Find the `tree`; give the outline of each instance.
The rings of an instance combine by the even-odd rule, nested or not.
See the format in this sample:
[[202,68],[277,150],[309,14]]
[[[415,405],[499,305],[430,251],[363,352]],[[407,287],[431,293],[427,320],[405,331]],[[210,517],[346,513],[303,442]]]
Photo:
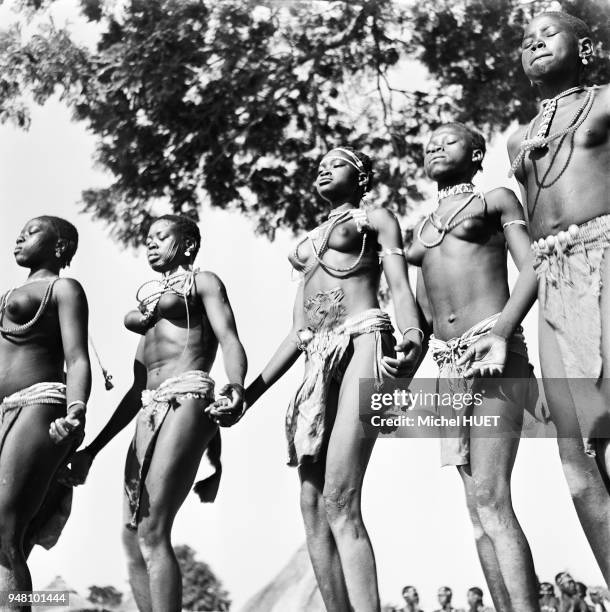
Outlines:
[[[45,23],[29,38],[15,27],[0,36],[0,120],[12,120],[24,127],[28,125],[27,96],[40,104],[56,91],[98,137],[97,161],[113,175],[110,187],[84,191],[82,208],[110,225],[116,238],[129,245],[141,242],[154,202],[167,199],[174,210],[196,218],[201,201],[250,215],[256,221],[256,229],[272,238],[277,228],[306,229],[319,222],[325,208],[311,188],[320,156],[332,146],[345,143],[365,150],[375,158],[376,185],[371,199],[404,215],[421,200],[422,137],[439,122],[455,118],[475,123],[489,133],[535,113],[535,97],[521,73],[518,50],[523,22],[543,3],[525,5],[517,0],[434,0],[424,3],[383,0],[282,3],[266,0],[129,0],[120,14],[112,11],[113,2],[81,0],[82,13],[99,24],[102,33],[94,53],[73,43],[69,30]],[[609,74],[610,5],[604,0],[564,0],[563,7],[591,23],[598,44],[592,79]],[[53,0],[21,0],[21,12],[42,17]],[[428,69],[429,79],[409,79],[409,75],[420,65]]]
[[120,605],[123,597],[122,593],[112,586],[99,587],[94,585],[89,587],[89,594],[87,598],[90,602],[104,606],[116,607]]
[[230,609],[231,600],[218,579],[207,564],[195,559],[195,551],[187,545],[181,545],[174,548],[182,574],[183,592],[182,605],[185,610],[208,611],[217,611],[224,612]]
[[582,19],[591,26],[596,47],[596,60],[586,74],[586,82],[590,84],[607,82],[610,71],[610,4],[605,0],[564,0],[560,2],[537,2],[530,4],[513,0],[464,0],[456,2],[451,0],[434,0],[434,3],[420,3],[413,8],[414,35],[420,46],[419,58],[434,76],[440,88],[460,87],[454,99],[452,112],[454,119],[473,122],[488,129],[506,129],[514,119],[522,123],[529,120],[537,111],[535,98],[530,84],[521,68],[520,47],[524,25],[541,10],[554,9],[556,4],[561,4],[561,9]]

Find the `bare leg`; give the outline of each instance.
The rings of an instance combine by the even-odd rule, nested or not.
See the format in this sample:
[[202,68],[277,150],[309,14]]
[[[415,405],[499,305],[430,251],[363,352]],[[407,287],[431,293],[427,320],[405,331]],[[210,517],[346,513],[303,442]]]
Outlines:
[[122,539],[128,562],[128,570],[129,582],[137,607],[140,612],[151,612],[152,608],[147,567],[140,547],[136,530],[123,526]]
[[[182,583],[180,569],[171,544],[171,530],[175,516],[191,488],[203,453],[216,431],[216,427],[203,412],[203,399],[185,399],[175,408],[170,409],[161,428],[145,483],[144,492],[149,510],[139,523],[137,532],[139,547],[148,572],[151,612],[179,612],[182,608]],[[147,594],[143,590],[142,598]]]
[[323,496],[323,463],[318,463],[311,465],[303,466],[299,469],[301,480],[301,510],[304,522],[309,554],[325,607],[328,612],[350,612],[350,607],[343,572],[336,544],[326,514]]
[[[125,552],[127,557],[129,582],[136,603],[140,612],[152,612],[152,606],[149,585],[148,571],[146,565],[140,546],[136,530],[123,525],[122,532],[122,539]],[[137,465],[137,458],[130,444],[127,455],[126,462],[128,466]],[[123,505],[124,503],[124,517],[129,516],[129,505],[127,497],[124,492]],[[126,473],[133,473],[134,469],[127,469]]]
[[[326,449],[317,463],[304,465],[299,467],[299,473],[301,484],[300,505],[304,523],[309,554],[320,591],[327,612],[350,612],[350,608],[342,567],[334,537],[327,519],[323,496],[324,478],[326,455]],[[331,429],[336,414],[338,395],[338,385],[333,384],[329,390],[328,403],[326,407],[327,421],[326,425]]]
[[603,481],[594,459],[585,454],[582,438],[573,434],[579,430],[574,405],[566,378],[561,356],[553,330],[541,314],[539,325],[539,341],[540,360],[545,386],[545,392],[552,418],[558,432],[558,446],[563,469],[579,519],[606,582],[610,583],[610,500]]
[[[489,437],[480,429],[471,438],[470,465],[461,468],[470,510],[474,498],[474,509],[484,535],[481,545],[477,544],[483,568],[496,609],[500,612],[534,612],[539,610],[534,567],[530,548],[513,509],[510,488],[510,479],[519,443],[519,437]],[[498,393],[488,394],[484,404],[474,408],[474,416],[501,415],[500,424],[517,431],[520,430],[523,408],[516,403],[506,400],[511,396],[507,382],[503,387],[507,395]],[[529,367],[525,359],[512,356],[507,365],[505,378],[521,379],[529,376]]]
[[479,517],[476,500],[475,487],[469,465],[457,466],[464,485],[467,507],[472,524],[477,551],[481,565],[495,608],[500,612],[510,609],[510,599],[502,575],[494,546],[489,536],[485,533]]
[[354,352],[343,379],[340,390],[336,420],[329,441],[323,494],[327,517],[337,545],[350,602],[355,612],[379,612],[380,607],[374,554],[361,514],[361,492],[365,471],[375,442],[375,438],[364,438],[359,416],[359,378],[373,378],[373,367],[375,356],[374,334],[365,334],[354,339]]
[[[32,587],[30,572],[27,566],[24,545],[25,535],[29,524],[42,504],[52,478],[68,452],[68,445],[54,445],[48,434],[49,423],[66,411],[63,407],[52,405],[32,405],[22,410],[5,440],[0,467],[0,590],[18,590],[29,591]],[[6,607],[5,610],[30,610],[23,607],[16,608]]]
[[[610,415],[610,301],[610,249],[606,249],[602,263],[601,272],[601,284],[600,301],[602,336],[601,340],[602,358],[603,367],[602,372],[601,391],[604,397],[606,409],[606,413]],[[603,474],[605,485],[610,496],[610,438],[599,439],[597,451],[598,465]]]

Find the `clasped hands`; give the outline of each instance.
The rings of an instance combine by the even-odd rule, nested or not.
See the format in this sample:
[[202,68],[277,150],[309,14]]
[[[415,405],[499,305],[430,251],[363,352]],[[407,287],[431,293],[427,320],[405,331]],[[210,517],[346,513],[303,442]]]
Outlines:
[[229,383],[222,388],[216,401],[205,408],[205,413],[216,423],[222,427],[230,427],[239,421],[245,413],[248,407],[246,401],[244,388],[241,384],[235,383]]
[[50,425],[49,430],[49,435],[55,444],[60,444],[68,442],[83,433],[85,425],[85,419],[86,409],[84,403],[78,402],[79,406],[72,410],[69,408],[66,416],[55,419]]

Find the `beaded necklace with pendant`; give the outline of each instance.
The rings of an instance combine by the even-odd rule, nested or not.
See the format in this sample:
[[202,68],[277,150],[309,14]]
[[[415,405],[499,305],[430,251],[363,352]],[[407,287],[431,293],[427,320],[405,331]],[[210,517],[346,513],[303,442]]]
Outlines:
[[[551,99],[542,101],[542,111],[532,119],[525,138],[520,145],[519,150],[511,166],[509,177],[514,174],[523,161],[527,153],[536,149],[545,149],[550,142],[575,132],[580,127],[587,117],[593,105],[596,87],[586,88],[582,86],[577,86],[560,93]],[[558,100],[567,96],[587,90],[587,94],[571,121],[567,127],[549,135],[550,127],[556,112]],[[540,116],[541,122],[535,136],[532,137],[534,126]]]

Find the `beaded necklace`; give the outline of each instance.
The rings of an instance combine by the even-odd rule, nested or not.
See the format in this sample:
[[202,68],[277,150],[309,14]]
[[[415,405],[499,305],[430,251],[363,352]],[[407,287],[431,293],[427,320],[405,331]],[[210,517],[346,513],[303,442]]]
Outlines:
[[[59,280],[59,276],[51,277],[36,314],[32,319],[26,323],[9,329],[0,325],[0,333],[8,335],[19,335],[30,329],[39,321],[47,307],[50,300],[53,287],[56,281]],[[104,378],[106,390],[111,390],[114,386],[111,381],[113,377],[103,365],[92,338],[89,333],[88,339],[100,367]],[[0,321],[2,321],[11,295],[15,289],[13,288],[6,293],[2,298],[0,302]],[[19,288],[35,282],[40,282],[47,279],[41,278],[27,281]]]
[[[458,219],[455,218],[467,207],[478,194],[474,193],[475,186],[471,183],[462,183],[439,190],[437,196],[437,208],[441,200],[452,195],[467,193],[473,194],[456,208],[449,216],[445,224],[442,223],[442,216],[433,211],[428,214],[420,226],[417,235],[418,239],[425,248],[433,248],[441,244],[446,234],[466,220],[478,216],[479,212],[470,213]],[[426,242],[422,237],[423,229],[427,222],[431,224],[440,234],[438,239],[432,242]]]
[[[11,328],[6,328],[0,324],[0,333],[11,335],[19,335],[31,329],[41,318],[51,298],[52,288],[59,277],[53,277],[48,284],[37,311],[31,320],[21,325]],[[9,299],[15,288],[13,288],[4,294],[0,303],[0,322],[3,320]],[[36,282],[41,281],[46,279],[36,279],[26,282],[23,286]]]
[[[315,244],[313,239],[310,235],[310,241],[314,257],[314,261],[303,270],[303,274],[307,274],[318,263],[323,269],[338,273],[347,273],[357,268],[363,258],[366,248],[367,233],[363,230],[366,224],[366,212],[361,209],[348,208],[348,209],[332,211],[329,215],[330,222],[325,231],[319,249]],[[352,218],[356,222],[357,230],[363,234],[360,252],[357,258],[353,264],[346,267],[335,267],[323,261],[322,257],[327,252],[330,236],[335,227]]]
[[466,183],[461,183],[453,185],[443,188],[439,189],[437,195],[437,203],[440,203],[440,200],[447,198],[447,197],[464,193],[472,193],[475,191],[475,187],[473,183],[470,182]]
[[[582,86],[577,86],[560,93],[550,99],[542,101],[542,111],[533,118],[529,125],[527,133],[511,166],[509,176],[512,176],[523,161],[527,153],[536,149],[545,149],[550,142],[575,132],[586,119],[593,105],[596,87],[586,88]],[[556,112],[558,100],[567,96],[587,90],[587,94],[582,104],[578,109],[569,125],[565,128],[549,135],[550,127]],[[541,122],[534,138],[532,135],[535,123],[541,117]]]
[[[166,274],[160,279],[155,279],[147,281],[140,286],[136,293],[136,298],[140,312],[149,316],[153,315],[155,311],[161,296],[168,292],[183,297],[188,296],[194,285],[195,276],[199,270],[197,269],[180,270],[171,274]],[[156,287],[151,293],[141,296],[144,290],[152,285]],[[181,290],[177,289],[181,284]]]
[[[136,293],[136,299],[139,303],[138,308],[145,316],[146,326],[152,326],[155,315],[160,298],[166,293],[172,293],[183,298],[185,308],[187,329],[185,343],[180,356],[176,361],[176,369],[184,356],[188,347],[190,335],[190,315],[188,305],[188,297],[195,284],[195,277],[199,270],[198,268],[191,268],[188,270],[179,270],[171,274],[164,274],[160,280],[155,279],[146,282],[142,284]],[[158,288],[147,295],[140,297],[144,288],[151,285],[157,285]]]
[[357,210],[353,208],[352,208],[350,204],[345,204],[338,207],[331,211],[328,215],[328,220],[330,220],[338,216],[342,215],[346,212],[352,210]]

